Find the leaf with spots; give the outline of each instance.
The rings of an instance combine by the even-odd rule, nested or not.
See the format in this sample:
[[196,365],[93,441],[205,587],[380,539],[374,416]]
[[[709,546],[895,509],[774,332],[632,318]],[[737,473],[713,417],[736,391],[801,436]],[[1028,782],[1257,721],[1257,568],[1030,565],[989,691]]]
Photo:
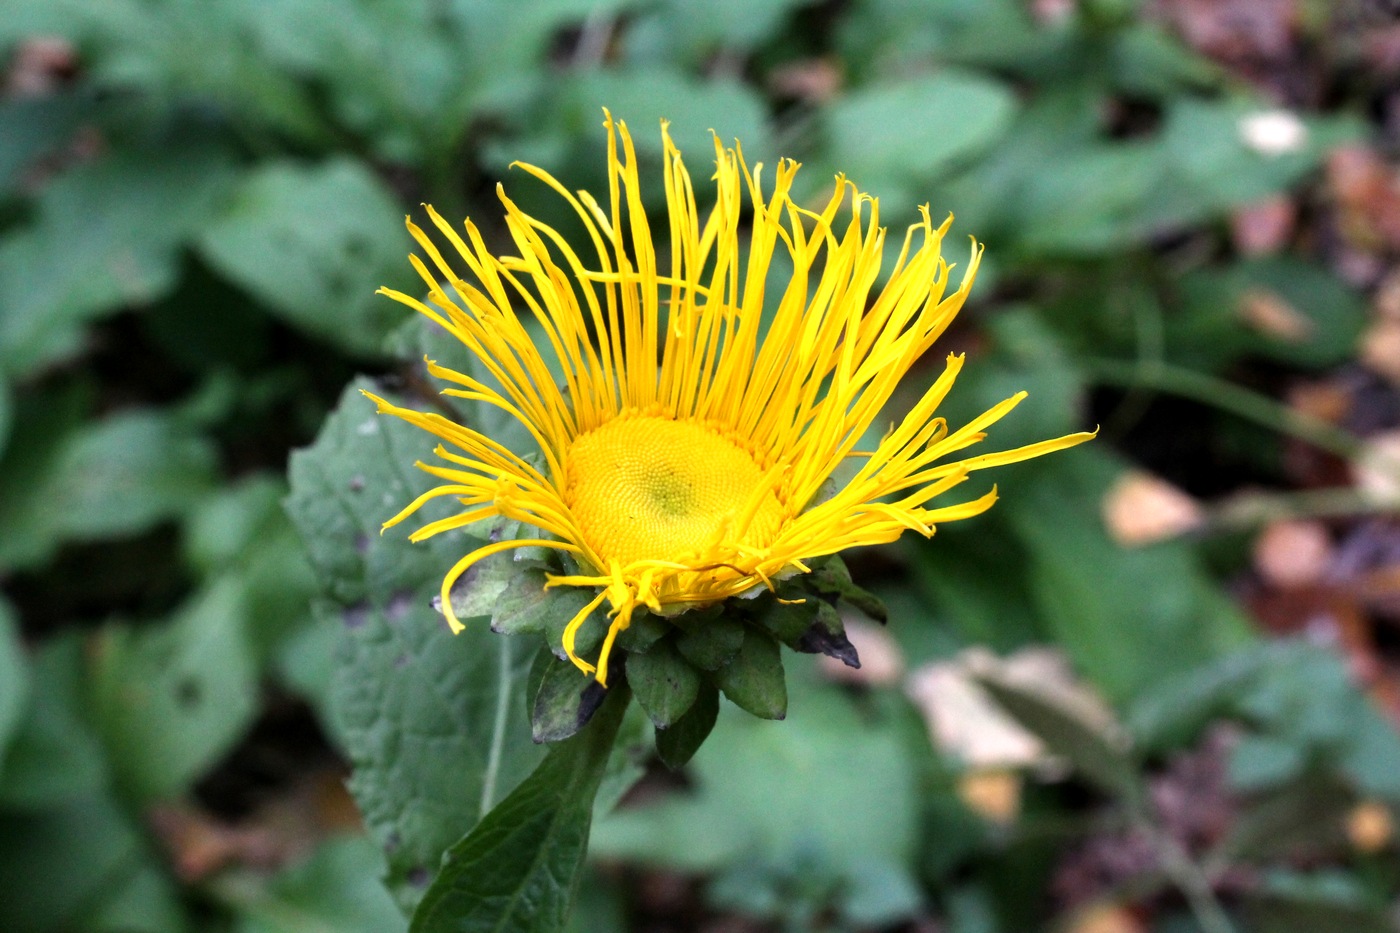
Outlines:
[[[362,382],[349,389],[314,445],[293,455],[288,510],[304,538],[329,598],[317,606],[318,624],[343,628],[330,695],[332,727],[355,768],[351,786],[369,830],[386,852],[389,885],[402,907],[411,908],[431,883],[445,850],[465,834],[532,769],[544,753],[531,740],[526,701],[526,676],[537,645],[531,639],[499,637],[481,620],[471,620],[463,634],[453,637],[431,604],[443,572],[477,542],[461,534],[444,534],[417,545],[407,542],[408,529],[397,527],[379,535],[380,524],[433,482],[412,464],[430,453],[434,441],[416,429],[393,418],[378,417],[357,391]],[[441,517],[452,503],[432,503],[424,519]]]
[[779,644],[771,635],[754,627],[748,627],[741,647],[736,656],[714,675],[715,684],[736,705],[759,718],[776,720],[785,718],[787,709],[787,692]]
[[541,743],[553,743],[569,738],[586,726],[606,698],[608,691],[592,677],[584,674],[572,662],[556,659],[550,650],[541,650],[537,656],[531,682],[539,684],[532,692],[531,718],[534,741]]
[[658,729],[668,729],[684,716],[696,701],[700,688],[700,676],[694,667],[681,655],[672,639],[662,639],[644,653],[631,653],[627,656],[626,665],[628,680],[639,703]]
[[198,594],[166,624],[141,626],[109,625],[95,639],[88,681],[97,734],[106,746],[119,786],[134,798],[144,802],[177,795],[218,761],[241,737],[256,713],[257,672],[253,649],[247,637],[247,607],[245,594],[235,579],[225,577]]
[[561,933],[581,877],[598,789],[605,776],[629,699],[625,686],[614,690],[588,728],[554,746],[539,767],[465,838],[451,848],[440,875],[414,915],[410,933]]

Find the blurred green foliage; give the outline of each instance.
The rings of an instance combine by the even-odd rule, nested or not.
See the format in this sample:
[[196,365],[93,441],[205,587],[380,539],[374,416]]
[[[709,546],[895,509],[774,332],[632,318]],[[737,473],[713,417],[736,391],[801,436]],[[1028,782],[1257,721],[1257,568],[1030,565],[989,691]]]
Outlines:
[[[818,198],[838,170],[881,197],[882,220],[899,230],[922,202],[989,245],[975,305],[949,345],[977,351],[948,404],[954,422],[1024,387],[1032,396],[993,436],[1003,448],[1080,428],[1092,399],[1109,419],[1123,397],[1094,389],[1181,370],[1219,387],[1242,366],[1318,372],[1348,361],[1364,321],[1364,300],[1312,253],[1237,256],[1223,232],[1232,209],[1310,184],[1329,148],[1372,133],[1360,99],[1301,117],[1299,142],[1278,153],[1251,143],[1241,123],[1273,105],[1128,0],[1071,3],[1064,18],[1040,22],[1020,0],[853,0],[837,3],[658,0],[8,0],[0,17],[0,288],[0,654],[0,929],[17,933],[394,931],[451,846],[542,757],[525,737],[529,652],[479,627],[446,639],[427,602],[453,549],[376,531],[422,481],[409,465],[431,445],[342,388],[357,371],[421,393],[420,351],[453,352],[373,289],[414,288],[401,216],[427,201],[501,239],[496,181],[524,208],[568,232],[563,206],[509,164],[531,160],[578,188],[604,186],[600,106],[629,120],[645,159],[659,155],[656,120],[667,117],[698,178],[715,130],[754,160],[801,159],[804,197]],[[1235,930],[1383,929],[1400,874],[1395,854],[1348,850],[1339,821],[1362,798],[1400,806],[1400,742],[1330,651],[1300,642],[1261,642],[1192,539],[1125,549],[1105,531],[1100,503],[1129,460],[1106,441],[1001,474],[1002,502],[985,517],[889,548],[854,569],[891,606],[890,632],[910,669],[980,644],[1001,653],[1051,643],[1109,703],[1131,742],[1120,746],[1033,693],[1002,698],[1079,776],[1025,791],[1021,820],[1006,826],[978,817],[957,793],[964,765],[930,743],[919,713],[896,685],[843,689],[789,654],[790,719],[770,724],[722,709],[714,735],[685,773],[688,788],[598,815],[597,858],[574,929],[605,932],[642,915],[631,872],[679,869],[708,879],[689,909],[734,912],[785,929],[874,929],[935,916],[950,933],[1010,933],[1072,922],[1048,891],[1060,854],[1111,824],[1136,827],[1157,845],[1141,874],[1099,896],[1156,900],[1144,930],[1219,932],[1217,893]],[[371,839],[320,830],[271,870],[240,857],[195,871],[151,814],[176,801],[235,822],[251,818],[337,754],[357,765],[353,786]],[[1207,851],[1180,852],[1143,789],[1225,723],[1235,731],[1227,782],[1239,809],[1231,833]],[[1214,472],[1265,484],[1281,480],[1281,438],[1229,413],[1200,407],[1190,436],[1213,439],[1167,468],[1188,484]],[[256,780],[238,767],[289,707],[320,728],[309,747]],[[1233,308],[1259,287],[1280,296],[1306,320],[1305,342],[1254,327]],[[329,415],[320,458],[293,460],[299,534],[282,510],[288,450],[310,443]],[[628,719],[608,802],[641,771],[625,752],[653,727]]]

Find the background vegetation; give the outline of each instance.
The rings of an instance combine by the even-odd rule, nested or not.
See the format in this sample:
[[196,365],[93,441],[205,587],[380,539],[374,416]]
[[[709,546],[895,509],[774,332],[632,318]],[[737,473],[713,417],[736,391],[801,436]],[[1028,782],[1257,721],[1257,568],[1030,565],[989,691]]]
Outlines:
[[[894,930],[949,933],[1394,930],[1400,867],[1391,821],[1400,800],[1400,453],[1400,25],[1384,0],[537,0],[7,0],[0,8],[0,905],[0,930],[88,933],[398,931],[436,853],[403,853],[396,820],[451,844],[464,790],[444,761],[481,753],[450,699],[476,688],[467,640],[400,650],[369,640],[355,610],[311,611],[324,581],[282,509],[288,451],[310,443],[356,372],[413,392],[418,332],[376,286],[413,287],[401,217],[425,200],[500,235],[497,179],[528,209],[566,226],[560,206],[506,167],[517,158],[545,166],[576,188],[604,185],[600,106],[627,118],[648,158],[664,115],[700,179],[711,127],[753,159],[798,158],[813,198],[839,169],[880,196],[885,221],[900,228],[923,201],[989,245],[974,301],[945,347],[971,352],[949,418],[979,411],[1021,387],[1032,397],[993,437],[1000,448],[1101,423],[1094,445],[1001,472],[1002,502],[987,516],[850,560],[855,577],[891,606],[889,629],[849,620],[866,665],[855,675],[788,655],[791,717],[778,725],[727,714],[692,766],[677,775],[655,765],[597,830],[577,931]],[[361,796],[369,837],[343,779],[395,736],[420,747],[396,756],[392,808]],[[352,397],[326,436],[351,444],[369,408]],[[387,483],[426,440],[404,435],[395,460],[360,467]],[[456,689],[438,709],[413,706],[424,677]],[[395,544],[382,554],[355,572],[391,573]],[[431,587],[404,596],[419,611]]]

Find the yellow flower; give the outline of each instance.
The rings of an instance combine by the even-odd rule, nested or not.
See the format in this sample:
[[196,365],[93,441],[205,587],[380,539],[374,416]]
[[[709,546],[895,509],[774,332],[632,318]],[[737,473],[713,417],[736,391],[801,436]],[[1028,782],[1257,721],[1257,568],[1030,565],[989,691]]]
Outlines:
[[[972,501],[928,507],[976,470],[1019,461],[1083,442],[1087,432],[951,462],[938,462],[973,445],[1026,395],[1020,392],[955,431],[935,414],[964,361],[951,355],[942,374],[872,452],[855,449],[901,379],[953,320],[970,290],[982,250],[977,243],[955,290],[940,250],[952,217],[936,227],[923,207],[882,289],[875,289],[886,244],[876,201],[839,175],[825,208],[808,211],[789,197],[798,164],[783,159],[766,194],[761,170],[715,140],[717,203],[702,215],[680,154],[662,123],[668,252],[659,256],[642,202],[636,155],[626,126],[607,116],[609,197],[601,204],[585,191],[574,195],[537,166],[519,166],[563,197],[587,231],[592,251],[581,257],[556,230],[522,211],[497,187],[518,256],[494,256],[470,219],[461,231],[427,209],[453,261],[414,223],[407,225],[427,259],[409,257],[429,289],[427,302],[384,288],[381,292],[421,312],[457,337],[491,374],[491,384],[428,361],[430,373],[455,385],[443,393],[499,407],[521,422],[539,446],[538,466],[484,434],[441,415],[402,408],[372,395],[381,410],[421,427],[452,445],[435,448],[444,464],[417,466],[443,481],[384,524],[392,527],[434,497],[455,496],[465,509],[414,531],[414,542],[499,515],[539,530],[538,536],[490,543],[463,556],[442,579],[442,608],[454,632],[462,630],[449,599],[452,586],[473,563],[511,548],[538,547],[566,551],[576,572],[550,577],[549,585],[591,588],[597,594],[565,629],[564,647],[575,664],[605,685],[612,643],[641,605],[662,616],[710,604],[809,569],[805,561],[851,548],[893,541],[906,529],[930,536],[936,523],[975,516],[993,505],[996,490]],[[612,617],[596,664],[574,650],[577,630],[606,600]],[[773,288],[768,267],[779,251],[793,268],[786,283]],[[832,476],[850,457],[857,468],[839,485]]]

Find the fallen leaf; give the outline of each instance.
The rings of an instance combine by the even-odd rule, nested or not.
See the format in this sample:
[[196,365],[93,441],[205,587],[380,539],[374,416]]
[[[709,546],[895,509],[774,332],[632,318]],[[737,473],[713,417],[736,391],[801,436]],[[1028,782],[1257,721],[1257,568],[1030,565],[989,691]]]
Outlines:
[[1265,580],[1278,588],[1296,588],[1320,583],[1331,565],[1335,552],[1328,530],[1322,522],[1313,520],[1280,520],[1269,523],[1255,539],[1253,551],[1254,566]]
[[768,77],[768,85],[773,92],[779,95],[817,103],[822,103],[832,100],[842,89],[845,82],[844,72],[839,61],[831,58],[811,58],[792,62],[775,68]]
[[950,660],[932,663],[913,671],[905,688],[924,718],[934,743],[974,772],[1033,767],[1048,772],[1062,771],[1064,763],[1048,753],[1042,741],[1009,716],[979,683],[979,679],[993,678],[1004,685],[1033,693],[1112,742],[1127,741],[1111,710],[1099,695],[1075,676],[1064,654],[1055,648],[1027,648],[1001,659],[983,648],[970,648]]
[[1102,517],[1108,533],[1121,546],[1135,547],[1164,541],[1201,527],[1205,519],[1204,509],[1197,501],[1174,485],[1145,471],[1129,470],[1122,475],[1106,493],[1101,505]]
[[929,664],[913,672],[905,688],[923,716],[934,744],[973,770],[988,770],[1036,766],[1047,762],[1043,744],[1000,709],[974,680],[960,660]]
[[1295,0],[1158,0],[1156,7],[1180,32],[1187,43],[1199,51],[1222,62],[1238,65],[1265,59],[1279,59],[1288,55],[1292,45],[1299,16]]
[[989,822],[1002,827],[1008,826],[1015,822],[1020,812],[1022,779],[1018,772],[1007,769],[984,769],[970,772],[962,776],[957,785],[957,796],[970,810]]
[[1063,926],[1064,933],[1146,933],[1147,927],[1132,913],[1123,906],[1109,903],[1098,903],[1077,910]]
[[235,822],[227,822],[192,804],[182,802],[158,805],[147,810],[147,819],[156,837],[163,843],[177,876],[192,883],[231,866],[247,866],[262,869],[273,869],[312,851],[321,840],[334,835],[363,831],[359,814],[338,770],[322,770],[309,775],[282,795],[269,801],[246,818]]
[[1297,206],[1288,195],[1280,194],[1235,209],[1231,217],[1232,238],[1235,248],[1242,256],[1254,257],[1274,254],[1282,250],[1293,237],[1297,220]]
[[43,96],[54,92],[77,73],[78,60],[75,48],[67,39],[55,36],[36,36],[23,40],[14,51],[9,68],[0,84],[0,93],[7,97],[28,98]]
[[1400,504],[1400,430],[1393,429],[1370,436],[1366,439],[1360,455],[1352,465],[1352,469],[1357,487],[1374,502],[1385,504]]
[[1327,165],[1327,182],[1339,209],[1338,225],[1345,238],[1354,245],[1370,249],[1400,249],[1400,180],[1395,172],[1375,150],[1363,145],[1339,146],[1329,154]]
[[1372,324],[1362,336],[1359,353],[1360,359],[1367,367],[1393,384],[1400,385],[1400,321],[1385,317]]
[[1347,837],[1354,848],[1365,854],[1373,854],[1389,846],[1394,838],[1395,829],[1394,822],[1390,809],[1383,803],[1376,800],[1368,800],[1359,803],[1348,813],[1345,826]]
[[1281,296],[1271,290],[1262,288],[1249,288],[1241,295],[1238,306],[1239,312],[1248,325],[1262,334],[1281,341],[1297,344],[1304,342],[1313,335],[1314,327],[1313,322],[1302,314]]

